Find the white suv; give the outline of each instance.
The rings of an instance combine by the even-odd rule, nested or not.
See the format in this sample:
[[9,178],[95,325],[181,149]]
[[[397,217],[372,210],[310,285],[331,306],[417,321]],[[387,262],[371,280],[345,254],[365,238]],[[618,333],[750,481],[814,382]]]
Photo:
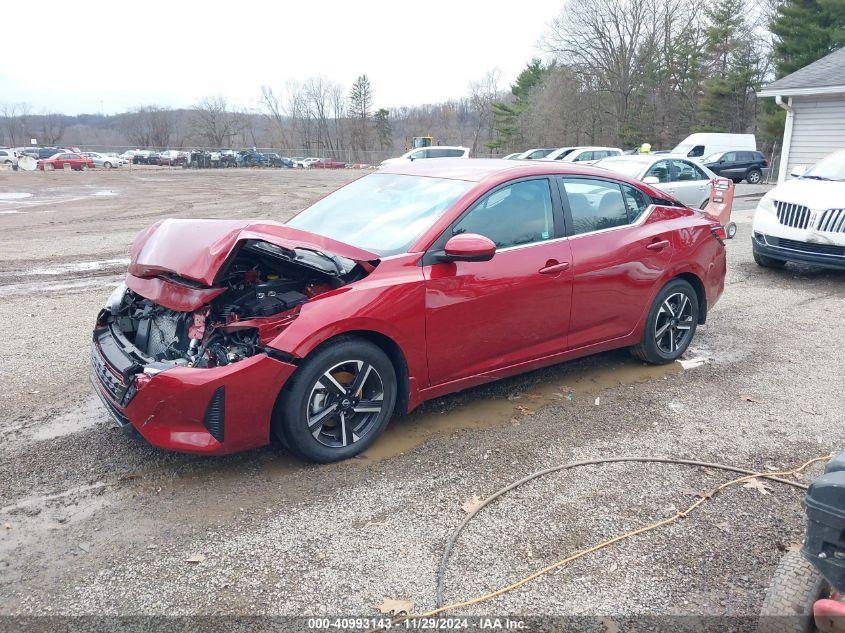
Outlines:
[[779,185],[762,198],[755,212],[753,220],[753,255],[756,262],[763,267],[782,267],[787,260],[845,269],[845,148],[827,157],[806,171],[799,167],[793,169],[792,175],[797,177]]

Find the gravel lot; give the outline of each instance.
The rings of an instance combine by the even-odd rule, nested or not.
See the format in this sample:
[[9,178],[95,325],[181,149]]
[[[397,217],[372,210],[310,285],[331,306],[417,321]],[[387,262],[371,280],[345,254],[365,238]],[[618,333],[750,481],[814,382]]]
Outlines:
[[[87,378],[88,339],[93,318],[125,266],[128,246],[136,231],[162,217],[247,217],[283,219],[361,172],[228,170],[202,172],[151,168],[87,173],[0,173],[0,339],[5,345],[0,379],[0,521],[0,614],[138,614],[376,615],[384,597],[411,600],[420,611],[434,607],[435,572],[446,537],[465,515],[460,506],[473,495],[482,497],[537,469],[572,460],[627,454],[674,456],[766,469],[789,467],[839,448],[845,405],[841,327],[845,314],[845,274],[791,265],[782,271],[760,270],[751,259],[749,222],[754,196],[737,201],[738,236],[730,245],[727,289],[686,356],[708,360],[697,368],[645,367],[623,351],[599,355],[433,401],[411,416],[395,421],[375,447],[361,458],[329,466],[303,464],[274,447],[225,458],[199,458],[162,452],[117,432],[91,391]],[[803,518],[800,492],[774,483],[768,496],[747,488],[729,489],[686,520],[594,554],[495,600],[458,611],[464,614],[628,616],[658,614],[754,616],[782,550],[802,538]],[[666,465],[608,465],[546,476],[513,492],[479,514],[461,536],[447,573],[447,600],[463,600],[511,582],[582,547],[671,514],[693,501],[695,492],[731,478],[723,473]]]

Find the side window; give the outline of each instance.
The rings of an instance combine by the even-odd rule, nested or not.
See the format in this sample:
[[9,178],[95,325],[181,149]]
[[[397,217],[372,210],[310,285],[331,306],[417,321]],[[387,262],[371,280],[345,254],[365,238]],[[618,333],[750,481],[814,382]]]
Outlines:
[[586,151],[581,153],[575,158],[573,162],[581,162],[586,161],[593,160],[594,152],[590,151]]
[[754,152],[739,152],[739,158],[741,162],[753,162],[757,160],[757,157]]
[[554,237],[553,209],[548,179],[538,179],[517,182],[494,191],[479,202],[453,227],[452,234],[475,233],[488,237],[500,248],[548,240]]
[[693,157],[699,157],[703,156],[705,147],[702,145],[696,145],[686,156]]
[[418,150],[418,151],[411,154],[409,158],[414,159],[420,159],[425,158],[428,156],[426,154],[426,150]]
[[737,152],[728,152],[723,155],[722,160],[724,162],[728,162],[730,163],[737,162]]
[[9,156],[8,155],[5,150],[0,150],[0,156],[7,157],[5,156]]
[[675,173],[674,180],[679,182],[688,181],[693,181],[702,179],[700,171],[690,163],[684,161],[674,160]]
[[573,223],[572,234],[581,234],[624,225],[628,224],[628,211],[619,185],[608,181],[589,179],[566,179],[564,183]]
[[650,203],[650,199],[640,190],[631,186],[623,184],[622,187],[623,195],[627,209],[630,223],[634,223],[648,207]]
[[459,157],[463,156],[464,152],[463,150],[456,149],[453,149],[449,150],[444,150],[444,154],[442,154],[446,157]]
[[660,183],[670,182],[670,170],[668,161],[659,161],[653,165],[646,173],[644,177],[652,176],[657,178]]

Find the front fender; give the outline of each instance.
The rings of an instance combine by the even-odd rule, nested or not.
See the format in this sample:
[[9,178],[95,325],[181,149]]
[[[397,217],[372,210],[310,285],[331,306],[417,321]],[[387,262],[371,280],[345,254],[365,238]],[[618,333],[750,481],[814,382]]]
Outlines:
[[304,358],[319,345],[329,339],[348,332],[361,331],[374,332],[392,340],[402,352],[408,365],[409,379],[427,387],[428,379],[425,338],[425,289],[421,268],[409,259],[404,261],[384,261],[365,279],[312,300],[302,306],[299,314],[286,329],[270,342],[269,346],[298,358]]

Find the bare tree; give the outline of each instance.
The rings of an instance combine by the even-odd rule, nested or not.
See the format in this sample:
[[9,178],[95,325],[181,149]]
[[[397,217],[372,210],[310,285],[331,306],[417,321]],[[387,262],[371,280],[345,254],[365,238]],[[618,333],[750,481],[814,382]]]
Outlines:
[[48,113],[38,116],[38,134],[39,142],[47,146],[57,145],[63,137],[65,132],[66,124],[65,116],[58,113]]
[[471,148],[471,153],[476,155],[479,144],[479,140],[483,130],[486,130],[488,140],[492,135],[492,105],[500,97],[498,85],[500,80],[501,73],[498,68],[489,71],[480,81],[470,83],[469,107],[476,119],[476,123]]
[[127,113],[122,120],[122,127],[129,141],[136,146],[143,147],[167,148],[171,145],[177,126],[177,117],[174,110],[155,105],[147,105],[138,107]]
[[227,146],[232,144],[235,136],[239,133],[244,123],[239,113],[231,110],[225,98],[221,96],[205,97],[194,106],[192,120],[193,129],[199,138],[208,145],[218,148]]
[[623,130],[629,121],[631,98],[640,81],[643,67],[640,62],[652,53],[659,23],[654,0],[568,0],[559,16],[553,23],[545,41],[546,47],[557,56],[560,61],[581,73],[587,82],[594,84],[596,89],[609,95],[611,103],[603,104],[617,125],[616,136],[621,139]]
[[288,135],[287,131],[289,119],[285,111],[285,107],[280,97],[275,93],[271,87],[264,85],[261,89],[261,103],[265,111],[265,115],[272,124],[277,133],[279,141],[282,146],[286,144]]
[[26,136],[29,131],[29,123],[28,119],[31,109],[30,105],[24,102],[10,103],[0,103],[0,120],[9,146],[14,147],[18,145],[26,143]]

